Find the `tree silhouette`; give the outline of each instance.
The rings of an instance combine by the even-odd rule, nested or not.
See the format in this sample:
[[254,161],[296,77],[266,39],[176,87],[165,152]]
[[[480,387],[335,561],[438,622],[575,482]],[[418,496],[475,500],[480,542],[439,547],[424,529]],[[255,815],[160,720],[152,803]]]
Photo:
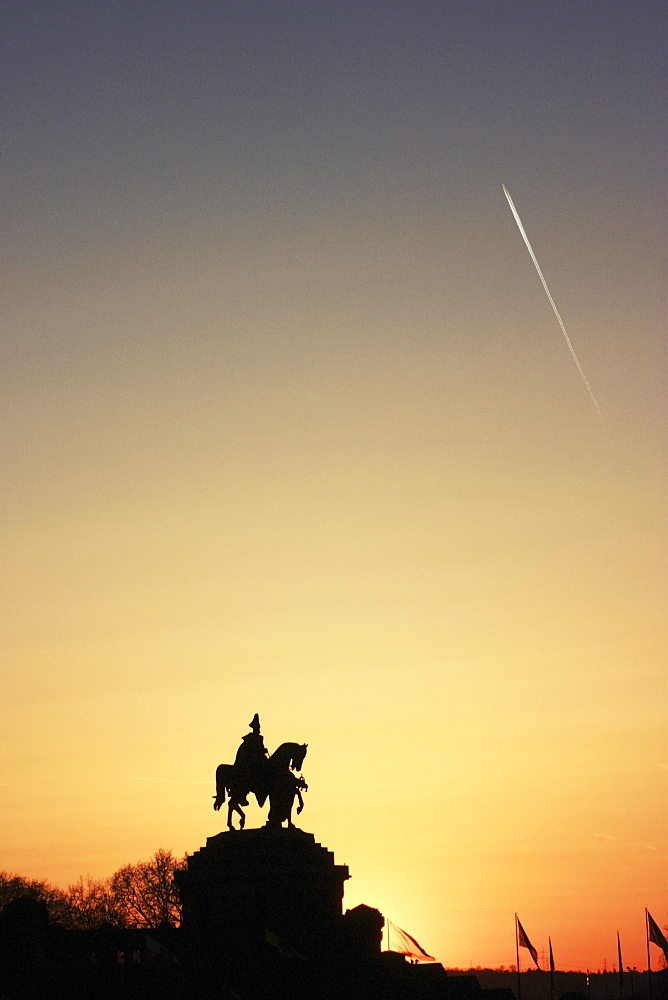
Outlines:
[[128,918],[120,902],[113,892],[111,886],[111,879],[95,880],[89,875],[85,879],[81,876],[78,882],[68,887],[67,896],[69,911],[67,924],[70,928],[91,930],[96,929],[104,924],[108,924],[118,927],[127,927]]
[[15,900],[26,897],[46,905],[48,915],[50,922],[68,924],[69,920],[69,906],[67,893],[51,885],[45,880],[28,879],[21,876],[3,871],[0,875],[0,911]]
[[125,917],[128,925],[152,930],[163,924],[178,926],[181,921],[181,904],[179,894],[174,882],[174,873],[185,867],[185,859],[176,859],[170,851],[159,849],[149,861],[123,867],[110,878],[110,888],[114,903]]
[[55,887],[46,881],[28,879],[12,873],[0,872],[0,912],[8,905],[19,899],[29,899],[45,905],[49,922],[71,929],[95,929],[107,924],[119,927],[157,928],[162,924],[178,926],[181,920],[181,906],[179,894],[174,882],[174,873],[185,867],[185,858],[176,858],[169,850],[159,849],[150,860],[124,866],[107,879],[97,880],[88,875],[64,890]]

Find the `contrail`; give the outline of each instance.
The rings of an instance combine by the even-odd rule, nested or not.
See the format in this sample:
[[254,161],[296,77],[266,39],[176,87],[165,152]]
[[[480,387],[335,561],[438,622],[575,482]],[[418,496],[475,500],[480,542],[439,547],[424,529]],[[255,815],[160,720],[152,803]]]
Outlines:
[[517,211],[508,190],[502,185],[503,191],[506,197],[516,222],[532,259],[549,301],[557,319],[573,360],[584,383],[594,406],[601,420],[604,418],[585,374],[576,355],[558,310],[552,297]]
[[212,784],[212,779],[204,780],[185,780],[166,778],[143,776],[130,776],[130,780],[148,781],[152,782],[186,784]]

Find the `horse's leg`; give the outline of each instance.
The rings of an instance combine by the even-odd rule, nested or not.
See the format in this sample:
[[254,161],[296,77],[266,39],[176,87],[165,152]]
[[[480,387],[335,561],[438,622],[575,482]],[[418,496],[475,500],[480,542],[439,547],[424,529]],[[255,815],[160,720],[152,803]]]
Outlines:
[[302,811],[304,806],[303,798],[301,792],[298,788],[296,791],[296,795],[298,802],[297,812],[298,816]]
[[274,796],[270,794],[269,797],[269,810],[267,820],[265,825],[270,828],[279,827],[282,825],[278,812],[277,804]]
[[286,803],[287,809],[287,823],[289,828],[294,828],[294,824],[292,820],[292,810],[294,803],[295,794],[299,793],[295,790],[289,797]]

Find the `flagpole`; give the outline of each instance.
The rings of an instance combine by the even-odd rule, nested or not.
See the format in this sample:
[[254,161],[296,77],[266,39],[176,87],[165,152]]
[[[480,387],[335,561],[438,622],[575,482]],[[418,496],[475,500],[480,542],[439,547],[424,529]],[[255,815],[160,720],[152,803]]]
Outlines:
[[651,971],[650,948],[649,917],[648,910],[649,909],[645,908],[646,937],[647,957],[648,987],[649,1000],[652,1000],[652,980]]
[[549,950],[550,978],[550,992],[551,1000],[554,1000],[555,994],[554,973],[555,971],[553,954],[551,942],[551,938],[548,936]]
[[517,913],[515,913],[515,927],[516,949],[517,982],[518,986],[518,1000],[521,1000],[521,988],[520,965],[519,949],[518,928],[518,920]]
[[619,1000],[623,1000],[623,965],[619,932],[617,932],[618,956],[619,989]]

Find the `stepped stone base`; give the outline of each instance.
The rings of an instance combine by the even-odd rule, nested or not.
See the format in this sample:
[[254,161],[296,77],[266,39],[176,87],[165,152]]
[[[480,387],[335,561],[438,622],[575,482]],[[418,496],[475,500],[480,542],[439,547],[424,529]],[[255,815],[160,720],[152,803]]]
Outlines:
[[343,885],[349,874],[347,866],[335,864],[333,853],[316,842],[313,835],[294,828],[263,829],[224,832],[209,838],[205,846],[189,857],[186,870],[177,874],[183,907],[183,929],[197,951],[206,950],[210,959],[212,951],[221,958],[226,954],[238,961],[245,955],[250,956],[267,943],[285,951],[313,955],[326,946],[342,917]]

